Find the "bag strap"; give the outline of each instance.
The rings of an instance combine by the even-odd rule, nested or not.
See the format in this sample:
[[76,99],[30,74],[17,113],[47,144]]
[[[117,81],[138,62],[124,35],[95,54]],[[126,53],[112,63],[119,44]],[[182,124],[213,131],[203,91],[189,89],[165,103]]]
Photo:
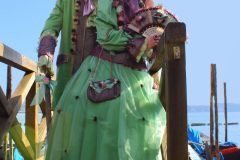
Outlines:
[[[94,76],[96,73],[96,72],[101,60],[101,56],[103,52],[103,48],[101,48],[98,58],[98,60],[96,64],[92,73],[91,74],[90,81],[93,81],[94,80]],[[110,78],[112,78],[112,56],[110,53],[110,62],[109,60],[110,64],[110,68],[109,70],[110,72]]]
[[112,78],[112,55],[110,53],[110,62],[109,60],[110,66],[110,78]]

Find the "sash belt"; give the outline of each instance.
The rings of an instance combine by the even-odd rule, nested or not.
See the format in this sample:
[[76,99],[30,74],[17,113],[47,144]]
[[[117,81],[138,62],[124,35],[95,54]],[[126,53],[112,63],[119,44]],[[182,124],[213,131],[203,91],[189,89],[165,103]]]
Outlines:
[[[107,51],[103,49],[99,46],[97,46],[91,51],[89,55],[94,56],[113,63],[125,65],[124,66],[134,69],[141,70],[147,70],[147,66],[143,59],[138,64],[135,60],[134,57],[133,57],[127,52],[119,52],[114,55],[112,55]],[[57,58],[57,66],[67,63],[71,60],[71,56],[69,55],[60,54]],[[101,50],[102,50],[101,56],[99,57]]]
[[[90,55],[101,58],[101,59],[106,60],[113,63],[121,64],[125,66],[133,69],[142,70],[147,70],[147,66],[146,64],[142,59],[138,64],[135,60],[127,51],[125,52],[119,52],[114,55],[112,55],[107,51],[103,49],[99,45],[90,52]],[[102,49],[102,52],[100,57],[99,55]]]

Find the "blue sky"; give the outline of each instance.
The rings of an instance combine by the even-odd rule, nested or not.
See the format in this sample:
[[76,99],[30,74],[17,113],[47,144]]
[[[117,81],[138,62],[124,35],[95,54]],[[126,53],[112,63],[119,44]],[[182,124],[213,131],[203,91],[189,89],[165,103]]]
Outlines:
[[[240,76],[238,70],[240,68],[239,41],[240,33],[239,29],[240,27],[238,8],[240,5],[240,0],[234,0],[224,1],[210,0],[193,1],[187,0],[182,1],[170,0],[156,0],[156,4],[162,4],[177,15],[181,21],[185,22],[187,26],[187,30],[189,39],[186,45],[187,67],[187,82],[188,104],[192,105],[209,104],[210,96],[210,63],[217,63],[218,99],[219,104],[223,102],[223,82],[227,82],[228,102],[236,103],[240,103]],[[38,38],[45,21],[50,13],[55,4],[55,0],[23,1],[16,0],[6,1],[2,0],[0,3],[0,41],[16,50],[26,56],[36,61],[37,61],[36,50],[38,42]],[[6,68],[4,65],[0,64],[0,78],[0,85],[5,89],[6,79]],[[20,79],[21,73],[14,71],[14,79]]]

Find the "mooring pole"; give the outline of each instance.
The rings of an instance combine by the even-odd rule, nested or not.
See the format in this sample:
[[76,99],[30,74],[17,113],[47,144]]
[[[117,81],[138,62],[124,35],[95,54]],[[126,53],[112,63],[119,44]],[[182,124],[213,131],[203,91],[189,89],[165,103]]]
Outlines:
[[225,124],[225,142],[229,141],[228,140],[228,126],[227,111],[227,93],[226,86],[226,82],[224,82],[224,110]]
[[167,122],[167,160],[188,160],[188,149],[187,126],[187,107],[186,84],[186,71],[185,52],[186,28],[184,23],[170,23],[165,30],[165,74],[165,84],[166,100]]
[[212,63],[211,68],[211,83],[210,81],[211,86],[210,101],[210,156],[211,160],[213,159],[213,154],[212,150],[214,143],[214,134],[213,136],[214,131],[213,112],[213,97],[215,94],[215,81],[214,77],[215,79],[214,73],[215,75],[214,70],[214,66]]
[[213,155],[212,151],[213,141],[213,98],[214,100],[214,113],[215,131],[215,148],[216,156],[217,160],[220,160],[219,153],[218,136],[218,114],[217,97],[217,78],[216,73],[217,75],[216,68],[216,64],[211,64],[211,88],[210,105],[210,120],[212,124],[212,128],[210,125],[210,147],[211,159]]

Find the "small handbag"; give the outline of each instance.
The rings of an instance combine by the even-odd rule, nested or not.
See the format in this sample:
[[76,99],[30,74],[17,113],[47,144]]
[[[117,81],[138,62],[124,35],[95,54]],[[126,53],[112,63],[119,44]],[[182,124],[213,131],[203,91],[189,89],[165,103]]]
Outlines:
[[94,81],[93,79],[95,72],[96,74],[96,69],[97,69],[100,62],[102,50],[101,51],[98,58],[99,58],[94,70],[92,73],[87,90],[87,96],[89,100],[95,103],[98,103],[114,99],[120,96],[121,89],[120,85],[120,81],[117,79],[112,77],[112,63],[110,60],[110,78],[104,80]]

